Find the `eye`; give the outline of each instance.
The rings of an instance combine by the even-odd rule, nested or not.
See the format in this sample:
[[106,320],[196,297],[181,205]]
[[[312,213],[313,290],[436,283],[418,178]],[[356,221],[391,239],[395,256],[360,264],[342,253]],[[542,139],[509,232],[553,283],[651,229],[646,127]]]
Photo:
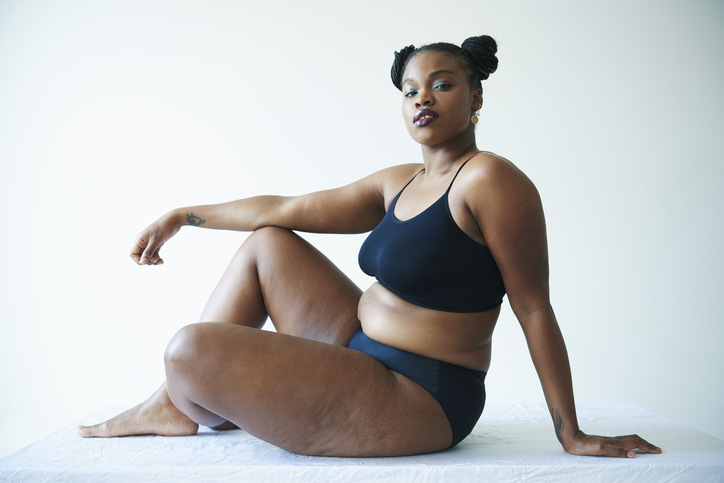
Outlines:
[[410,89],[404,93],[404,97],[406,98],[410,98],[414,97],[417,93],[417,91],[413,89]]
[[434,88],[440,90],[445,90],[451,87],[451,84],[443,82],[437,84],[435,84]]

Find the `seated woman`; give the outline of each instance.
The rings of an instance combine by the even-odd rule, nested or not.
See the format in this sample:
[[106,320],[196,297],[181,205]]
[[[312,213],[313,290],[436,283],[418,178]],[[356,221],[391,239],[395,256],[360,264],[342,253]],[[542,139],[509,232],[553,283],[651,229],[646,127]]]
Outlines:
[[[481,82],[497,69],[496,42],[488,36],[470,38],[459,47],[444,42],[396,52],[391,80],[403,92],[402,114],[410,136],[422,146],[422,163],[392,166],[344,187],[295,197],[260,196],[222,204],[172,210],[139,234],[130,256],[140,265],[162,265],[159,249],[185,225],[253,232],[235,255],[197,323],[183,328],[172,338],[165,353],[166,381],[149,400],[99,425],[77,428],[83,437],[108,437],[140,434],[195,435],[199,424],[219,428],[238,427],[281,448],[300,454],[358,457],[422,454],[455,446],[469,434],[481,414],[485,400],[484,380],[490,364],[492,336],[505,292],[524,331],[560,443],[572,454],[633,457],[635,448],[654,454],[661,450],[635,435],[611,438],[584,434],[578,427],[566,348],[549,301],[547,248],[544,217],[538,193],[529,179],[507,159],[476,148],[475,125],[483,101]],[[378,279],[365,293],[293,230],[321,233],[361,233],[371,231],[358,256],[362,270]],[[258,330],[269,317],[277,332]]]

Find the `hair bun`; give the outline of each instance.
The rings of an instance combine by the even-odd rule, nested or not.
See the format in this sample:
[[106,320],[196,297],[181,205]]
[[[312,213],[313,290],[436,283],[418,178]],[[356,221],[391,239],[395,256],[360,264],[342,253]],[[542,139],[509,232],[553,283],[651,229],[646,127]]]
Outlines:
[[409,56],[415,49],[414,45],[410,45],[397,52],[394,53],[395,58],[391,70],[391,78],[394,85],[400,90],[402,90],[402,77],[404,73],[404,67]]
[[497,51],[497,43],[491,36],[483,35],[484,36],[472,37],[467,39],[462,43],[461,48],[467,52],[470,56],[481,80],[485,80],[493,73],[497,70],[498,64],[498,60],[496,55]]

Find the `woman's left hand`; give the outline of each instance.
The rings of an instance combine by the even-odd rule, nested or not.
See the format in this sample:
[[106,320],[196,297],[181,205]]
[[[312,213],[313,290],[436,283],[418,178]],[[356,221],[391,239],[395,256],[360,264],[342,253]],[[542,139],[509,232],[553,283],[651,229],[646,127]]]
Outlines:
[[612,437],[606,437],[594,435],[588,435],[579,430],[567,444],[564,444],[564,448],[569,454],[592,456],[602,456],[626,458],[631,458],[635,457],[634,449],[638,449],[647,453],[654,454],[660,454],[662,449],[649,443],[637,435],[632,435]]

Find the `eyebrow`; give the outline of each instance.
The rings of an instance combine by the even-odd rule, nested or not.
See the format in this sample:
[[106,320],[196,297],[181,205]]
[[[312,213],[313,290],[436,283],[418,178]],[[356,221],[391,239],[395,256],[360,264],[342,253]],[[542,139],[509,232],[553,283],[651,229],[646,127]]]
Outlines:
[[[451,74],[455,77],[455,73],[449,70],[440,70],[433,72],[428,75],[428,79],[436,76],[442,73],[446,73]],[[412,78],[408,78],[403,81],[402,84],[404,84],[408,82],[412,82],[413,80]]]

